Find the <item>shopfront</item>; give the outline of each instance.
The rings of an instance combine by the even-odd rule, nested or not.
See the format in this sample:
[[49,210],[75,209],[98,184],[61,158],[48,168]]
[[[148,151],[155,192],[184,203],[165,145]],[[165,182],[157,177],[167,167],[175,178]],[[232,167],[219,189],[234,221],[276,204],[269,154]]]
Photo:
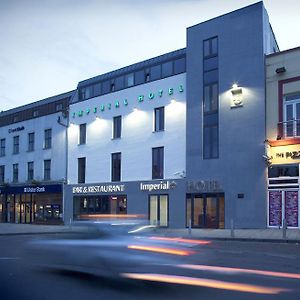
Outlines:
[[268,227],[272,227],[279,228],[283,226],[285,221],[287,228],[300,228],[299,221],[299,173],[300,153],[298,145],[290,145],[288,146],[271,147],[269,154],[272,163],[268,168]]
[[187,181],[187,191],[189,192],[186,196],[186,227],[199,228],[213,228],[224,229],[225,223],[224,224],[225,210],[225,198],[224,193],[220,187],[219,183],[216,181],[209,181],[200,180],[196,181]]
[[62,224],[62,184],[56,184],[54,185],[28,186],[6,186],[1,189],[1,200],[0,204],[1,222],[16,223],[25,223],[48,224]]

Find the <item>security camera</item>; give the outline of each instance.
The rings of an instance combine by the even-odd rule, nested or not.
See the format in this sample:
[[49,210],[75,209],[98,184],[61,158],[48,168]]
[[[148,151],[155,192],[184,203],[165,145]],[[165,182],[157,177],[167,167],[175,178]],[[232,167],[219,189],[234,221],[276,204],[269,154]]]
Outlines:
[[272,158],[267,155],[262,155],[263,158],[268,161],[271,160],[271,159]]

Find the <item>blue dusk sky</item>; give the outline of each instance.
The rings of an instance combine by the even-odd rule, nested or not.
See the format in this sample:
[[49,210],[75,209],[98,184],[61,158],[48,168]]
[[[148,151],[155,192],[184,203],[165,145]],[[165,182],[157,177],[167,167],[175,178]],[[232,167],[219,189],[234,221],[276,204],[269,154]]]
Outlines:
[[[104,0],[0,0],[0,110],[6,110],[75,89],[79,81],[153,57],[182,48],[186,47],[186,28],[209,19],[257,2],[248,0]],[[299,5],[298,0],[287,0],[283,1],[265,0],[264,4],[268,11],[271,24],[277,39],[280,49],[284,50],[300,46]]]

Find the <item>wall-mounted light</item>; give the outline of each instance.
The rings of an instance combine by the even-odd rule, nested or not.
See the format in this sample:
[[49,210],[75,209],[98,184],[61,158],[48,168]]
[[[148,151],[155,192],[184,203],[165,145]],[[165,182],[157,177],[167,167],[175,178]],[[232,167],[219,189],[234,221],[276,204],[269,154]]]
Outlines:
[[286,68],[284,67],[278,67],[280,68],[276,68],[276,70],[275,70],[277,74],[283,73],[286,72]]
[[243,101],[242,87],[239,87],[235,82],[232,86],[231,90],[232,98],[232,107],[239,107],[243,105]]

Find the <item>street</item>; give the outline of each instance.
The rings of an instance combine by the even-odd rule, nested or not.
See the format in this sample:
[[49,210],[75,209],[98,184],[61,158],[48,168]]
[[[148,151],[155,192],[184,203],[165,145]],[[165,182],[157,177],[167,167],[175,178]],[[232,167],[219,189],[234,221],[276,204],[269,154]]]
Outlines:
[[186,299],[190,298],[201,299],[300,299],[300,244],[254,242],[222,241],[212,241],[208,244],[199,244],[193,248],[197,251],[196,255],[184,257],[178,265],[154,267],[152,273],[133,273],[123,274],[124,279],[112,280],[85,273],[65,271],[57,272],[34,268],[24,253],[23,248],[29,240],[40,236],[36,235],[0,236],[0,299],[122,299]]

